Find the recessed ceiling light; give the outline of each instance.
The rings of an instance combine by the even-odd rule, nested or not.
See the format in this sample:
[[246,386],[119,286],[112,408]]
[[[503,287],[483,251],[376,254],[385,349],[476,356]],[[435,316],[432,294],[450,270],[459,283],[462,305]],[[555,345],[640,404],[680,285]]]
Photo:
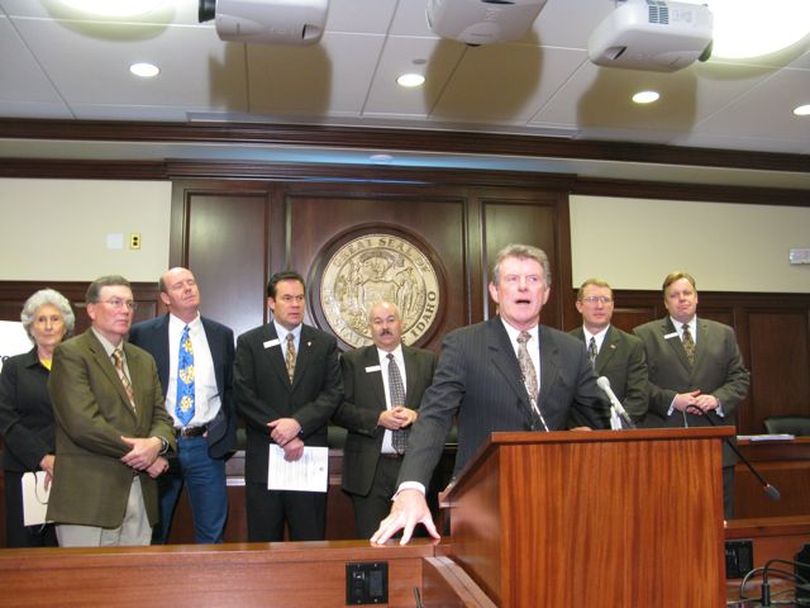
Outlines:
[[377,164],[388,164],[392,162],[393,156],[389,154],[381,153],[377,153],[379,154],[374,154],[369,157],[370,162]]
[[810,104],[806,104],[796,107],[793,111],[793,113],[798,116],[810,116]]
[[160,0],[61,0],[63,4],[75,10],[101,17],[109,17],[116,18],[133,17],[146,14],[158,8],[163,2]]
[[651,91],[642,91],[638,92],[632,96],[632,101],[638,104],[647,104],[652,103],[656,101],[660,98],[660,94],[655,91]]
[[130,65],[129,69],[132,74],[144,78],[151,78],[157,76],[161,70],[155,65],[150,63],[142,62]]
[[806,0],[718,0],[684,0],[692,4],[706,4],[714,16],[712,57],[721,58],[746,58],[766,55],[777,52],[798,42],[810,33],[810,2]]
[[399,76],[396,81],[399,85],[404,87],[411,88],[421,86],[425,82],[425,78],[423,75],[415,73],[407,73]]

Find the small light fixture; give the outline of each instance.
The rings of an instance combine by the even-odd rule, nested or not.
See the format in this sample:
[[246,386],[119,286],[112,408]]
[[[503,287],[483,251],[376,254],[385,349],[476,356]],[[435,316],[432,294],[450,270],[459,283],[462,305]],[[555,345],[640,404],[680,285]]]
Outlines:
[[156,65],[144,62],[140,62],[130,65],[129,70],[132,74],[142,78],[153,78],[159,74],[160,70]]
[[641,91],[636,93],[632,96],[632,102],[639,104],[648,104],[652,103],[656,101],[660,98],[660,94],[658,92],[650,90],[645,91]]
[[794,108],[793,112],[796,116],[800,116],[802,117],[806,116],[810,116],[810,104],[803,104]]
[[383,153],[378,153],[370,156],[369,161],[374,164],[390,164],[393,160],[393,156],[389,154]]
[[425,78],[423,75],[416,73],[406,73],[399,76],[396,81],[400,86],[408,88],[412,88],[421,86],[425,82]]

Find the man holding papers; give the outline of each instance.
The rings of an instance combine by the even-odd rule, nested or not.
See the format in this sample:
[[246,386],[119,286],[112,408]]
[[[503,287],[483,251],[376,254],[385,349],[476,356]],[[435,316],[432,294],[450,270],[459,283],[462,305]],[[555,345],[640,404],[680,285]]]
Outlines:
[[245,419],[247,439],[245,469],[248,539],[252,542],[282,541],[287,523],[290,540],[322,540],[325,535],[326,493],[321,492],[268,489],[268,465],[271,451],[279,445],[286,461],[294,462],[302,459],[306,446],[327,447],[327,423],[342,398],[342,382],[335,337],[303,324],[305,308],[305,287],[303,278],[295,271],[283,271],[272,276],[267,287],[267,303],[273,314],[273,320],[240,336],[237,341],[234,382],[237,409]]

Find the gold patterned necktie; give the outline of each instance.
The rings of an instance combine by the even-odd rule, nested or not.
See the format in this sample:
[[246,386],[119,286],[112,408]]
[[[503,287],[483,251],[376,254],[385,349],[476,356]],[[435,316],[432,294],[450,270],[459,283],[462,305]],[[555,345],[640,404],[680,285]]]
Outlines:
[[296,361],[296,351],[294,342],[295,338],[292,333],[288,333],[286,337],[286,351],[285,362],[290,383],[292,383],[294,377]]
[[528,394],[530,405],[533,431],[540,428],[548,429],[539,411],[538,403],[539,391],[537,372],[527,348],[527,343],[532,336],[526,331],[522,331],[517,338],[518,345],[518,360],[524,384]]
[[690,329],[688,324],[682,324],[682,342],[686,355],[688,361],[690,365],[694,365],[695,359],[695,351],[696,347],[693,339],[691,335]]
[[134,394],[134,391],[131,383],[125,372],[123,358],[123,353],[120,348],[116,348],[112,354],[113,364],[122,383],[130,403],[133,409],[136,409]]

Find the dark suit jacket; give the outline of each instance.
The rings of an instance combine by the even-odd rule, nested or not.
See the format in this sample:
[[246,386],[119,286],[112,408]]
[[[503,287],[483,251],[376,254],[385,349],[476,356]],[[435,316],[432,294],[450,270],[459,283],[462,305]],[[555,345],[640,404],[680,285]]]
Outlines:
[[53,410],[47,388],[49,372],[39,361],[36,347],[29,352],[11,357],[4,363],[0,377],[0,433],[5,445],[3,465],[6,470],[20,472],[39,470],[40,462],[45,455],[54,453],[54,421]]
[[[245,481],[267,483],[268,446],[271,441],[267,423],[278,418],[292,417],[302,426],[301,437],[308,446],[327,446],[327,423],[342,399],[342,383],[335,337],[303,324],[292,385],[288,378],[283,352],[272,321],[240,335],[237,341],[234,376],[235,397],[237,410],[245,420],[247,441],[245,469]],[[267,344],[271,341],[276,341],[272,347]]]
[[[663,319],[646,323],[634,329],[635,334],[641,338],[644,344],[647,361],[650,394],[649,411],[644,426],[684,427],[684,415],[676,411],[669,417],[667,413],[676,394],[698,389],[707,394],[712,394],[720,401],[724,414],[722,418],[713,413],[707,415],[718,425],[734,425],[737,405],[746,397],[749,384],[749,374],[744,366],[733,329],[726,325],[698,317],[696,336],[696,359],[693,367],[689,365],[682,343],[669,316]],[[687,414],[686,418],[689,426],[709,426],[710,422],[702,416]],[[724,465],[729,466],[737,461],[731,449],[724,445]]]
[[[369,493],[379,458],[385,429],[377,424],[380,413],[387,408],[378,350],[374,344],[357,350],[345,353],[341,357],[341,366],[343,374],[344,399],[333,416],[333,422],[348,429],[348,433],[344,449],[343,474],[343,489],[351,493],[364,496]],[[424,392],[431,383],[437,359],[433,352],[402,345],[407,391],[404,405],[411,409],[418,410]],[[375,372],[366,372],[367,367],[377,367]]]
[[[209,455],[213,458],[222,458],[236,450],[236,426],[233,399],[233,381],[234,337],[231,329],[215,321],[201,317],[202,323],[213,361],[216,382],[221,402],[221,407],[215,418],[208,423],[207,441]],[[155,359],[161,384],[165,392],[168,386],[170,369],[169,314],[132,325],[128,340],[149,352]]]
[[[595,363],[595,370],[597,377],[604,376],[609,379],[611,388],[625,409],[635,422],[641,422],[648,411],[647,371],[645,354],[643,344],[640,339],[611,325],[608,329]],[[586,345],[582,326],[568,332]]]
[[[111,360],[92,330],[88,329],[85,333],[62,343],[55,349],[48,387],[56,419],[56,461],[47,517],[58,523],[85,525],[113,528],[121,525],[125,512],[134,470],[119,461],[131,448],[121,440],[121,436],[143,438],[157,436],[167,440],[173,451],[175,442],[171,419],[164,409],[162,392],[154,360],[146,351],[127,343],[122,343],[134,391],[137,411],[133,410]],[[145,505],[150,524],[158,520],[157,488],[155,481],[144,472],[139,474]]]
[[[485,443],[491,432],[529,430],[531,421],[530,405],[516,356],[500,317],[494,319],[456,330],[445,337],[441,354],[432,384],[425,393],[418,418],[410,435],[408,448],[400,470],[399,481],[419,481],[427,487],[433,470],[441,454],[446,435],[456,413],[458,418],[458,449],[454,474],[459,473]],[[539,332],[540,364],[540,390],[539,407],[550,430],[569,429],[572,413],[576,412],[580,420],[595,428],[606,428],[607,413],[583,344],[568,334],[540,325]]]

